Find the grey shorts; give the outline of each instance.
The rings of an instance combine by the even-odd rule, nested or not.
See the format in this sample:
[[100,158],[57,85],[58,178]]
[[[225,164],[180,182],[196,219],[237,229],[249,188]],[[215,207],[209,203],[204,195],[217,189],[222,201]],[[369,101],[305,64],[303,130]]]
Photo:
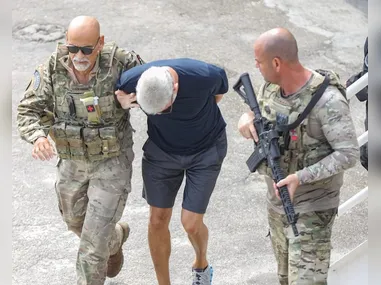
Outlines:
[[214,145],[208,149],[192,155],[176,155],[167,153],[162,150],[148,138],[143,147],[144,152],[142,162],[143,190],[143,196],[149,205],[160,208],[172,208],[185,174],[186,182],[184,190],[182,207],[189,211],[201,214],[205,213],[212,193],[221,169],[221,166],[227,152],[227,145],[226,130],[223,130],[216,140]]

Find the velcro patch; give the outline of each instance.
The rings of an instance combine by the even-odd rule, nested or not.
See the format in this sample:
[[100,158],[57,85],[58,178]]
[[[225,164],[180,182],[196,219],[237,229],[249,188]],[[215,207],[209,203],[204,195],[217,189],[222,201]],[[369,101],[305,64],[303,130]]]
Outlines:
[[37,69],[34,73],[33,88],[34,91],[36,91],[40,85],[41,79],[41,78],[40,74],[38,70]]
[[284,114],[277,112],[276,113],[276,121],[277,125],[287,125],[288,123],[288,116]]
[[94,112],[95,112],[95,108],[94,105],[87,105],[86,109],[87,107],[87,112],[91,112],[89,113]]

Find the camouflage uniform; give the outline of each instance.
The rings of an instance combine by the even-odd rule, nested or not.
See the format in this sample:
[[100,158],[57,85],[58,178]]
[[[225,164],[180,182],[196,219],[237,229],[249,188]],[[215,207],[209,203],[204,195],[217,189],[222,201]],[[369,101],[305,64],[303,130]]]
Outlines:
[[132,148],[132,128],[129,121],[129,110],[123,110],[115,98],[114,87],[121,73],[137,65],[144,63],[136,53],[124,51],[113,43],[106,43],[97,60],[90,74],[90,79],[87,85],[80,84],[75,77],[72,64],[65,45],[58,43],[56,52],[51,55],[45,64],[38,66],[30,83],[18,107],[18,128],[22,139],[32,144],[40,137],[46,137],[49,133],[54,141],[59,158],[57,165],[57,180],[55,185],[60,212],[69,229],[80,237],[80,244],[77,260],[77,284],[104,284],[109,256],[116,254],[122,244],[123,230],[117,223],[121,218],[131,186],[130,182],[132,173],[131,165],[134,155]]
[[305,108],[316,90],[322,84],[325,73],[330,79],[330,83],[323,95],[307,117],[297,128],[282,136],[279,141],[282,149],[281,166],[286,175],[296,173],[301,185],[296,190],[293,202],[296,213],[300,214],[297,225],[300,236],[295,238],[292,231],[287,222],[281,201],[275,194],[271,177],[271,170],[264,162],[257,171],[264,175],[268,188],[267,196],[268,214],[271,240],[278,265],[278,277],[282,285],[322,285],[327,284],[327,273],[329,265],[331,246],[330,242],[332,227],[339,203],[340,189],[343,183],[343,171],[353,166],[359,156],[359,149],[348,103],[345,97],[345,89],[340,83],[337,74],[330,71],[312,71],[311,79],[298,92],[285,97],[277,85],[266,83],[262,86],[258,95],[258,100],[263,116],[271,121],[283,124],[291,124]]
[[278,265],[278,277],[281,285],[323,285],[327,284],[327,273],[330,261],[331,243],[331,236],[332,228],[337,210],[336,208],[322,211],[314,211],[305,213],[301,213],[298,220],[297,227],[300,233],[300,237],[296,238],[288,225],[287,217],[274,211],[270,208],[268,211],[268,217],[270,228],[271,241]]

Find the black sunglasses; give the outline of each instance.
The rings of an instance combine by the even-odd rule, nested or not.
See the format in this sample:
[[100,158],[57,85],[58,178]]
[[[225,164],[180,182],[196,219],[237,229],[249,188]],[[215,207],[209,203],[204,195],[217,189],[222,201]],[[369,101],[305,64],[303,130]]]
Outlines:
[[89,46],[85,46],[81,47],[73,45],[66,45],[67,48],[70,53],[74,53],[75,54],[79,52],[79,49],[85,55],[90,55],[94,50],[99,41],[100,37],[99,37],[96,43],[93,47]]

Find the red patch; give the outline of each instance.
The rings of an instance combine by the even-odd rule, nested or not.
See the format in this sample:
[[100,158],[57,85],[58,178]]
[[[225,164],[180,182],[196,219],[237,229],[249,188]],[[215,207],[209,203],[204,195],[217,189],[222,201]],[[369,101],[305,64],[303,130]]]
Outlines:
[[95,108],[94,105],[88,105],[87,107],[87,111],[90,112],[95,112]]
[[290,132],[291,140],[294,141],[298,140],[298,137],[295,130],[290,130]]

